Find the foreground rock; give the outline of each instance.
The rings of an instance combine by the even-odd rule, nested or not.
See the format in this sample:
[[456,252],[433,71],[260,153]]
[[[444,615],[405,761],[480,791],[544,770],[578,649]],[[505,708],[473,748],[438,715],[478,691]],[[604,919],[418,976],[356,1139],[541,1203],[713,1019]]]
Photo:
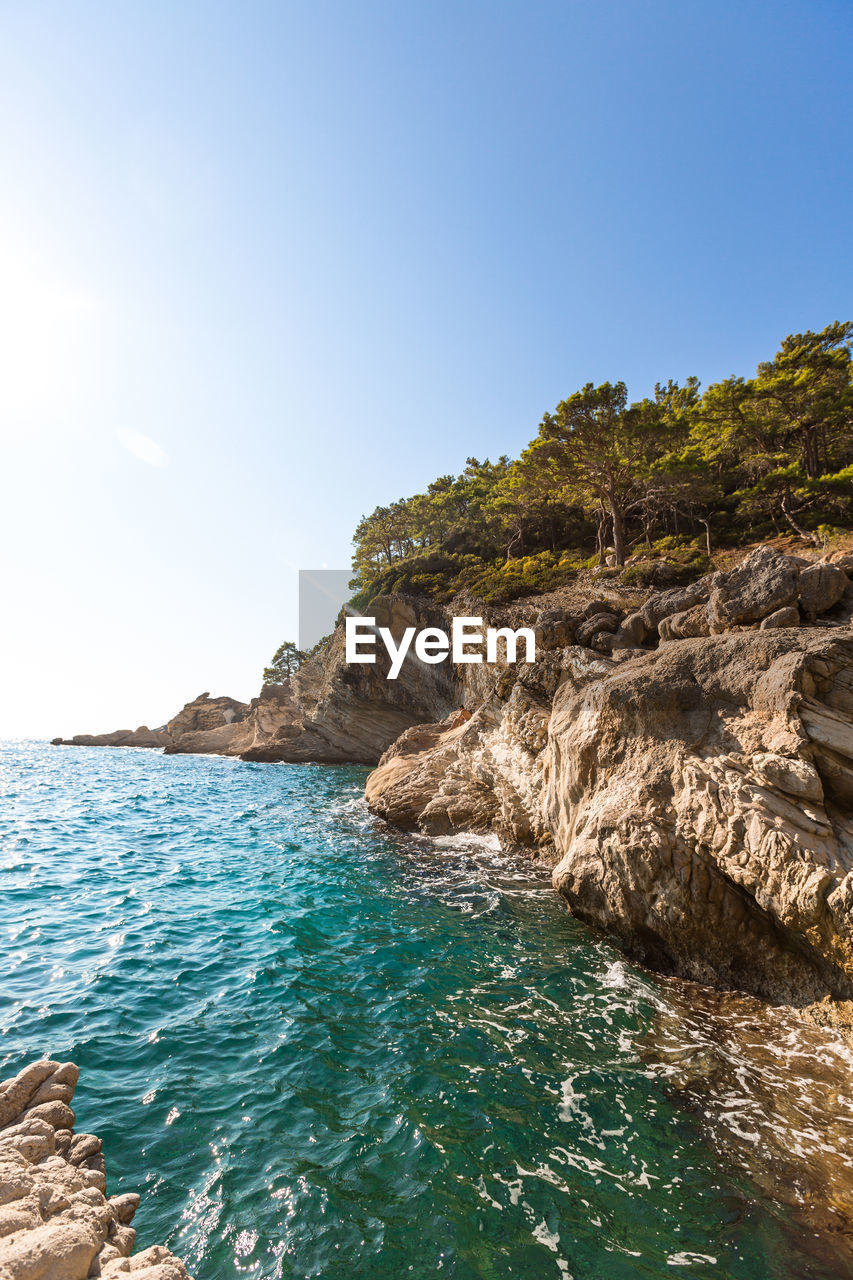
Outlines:
[[75,1115],[70,1106],[78,1076],[77,1066],[45,1059],[29,1065],[15,1077],[0,1083],[0,1280],[83,1280],[87,1277],[132,1275],[135,1280],[189,1280],[184,1265],[165,1248],[157,1245],[131,1256],[137,1233],[130,1224],[140,1201],[137,1194],[108,1197],[101,1141],[94,1135],[74,1133]]

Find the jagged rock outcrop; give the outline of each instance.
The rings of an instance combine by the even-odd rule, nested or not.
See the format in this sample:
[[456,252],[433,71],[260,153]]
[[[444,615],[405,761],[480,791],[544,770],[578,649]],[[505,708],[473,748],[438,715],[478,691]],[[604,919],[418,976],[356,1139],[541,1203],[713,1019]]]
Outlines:
[[99,735],[76,735],[71,739],[53,738],[52,745],[130,747],[155,748],[164,748],[171,744],[171,738],[165,729],[151,730],[144,725],[134,730],[118,730]]
[[229,697],[211,697],[209,692],[204,692],[191,702],[187,703],[175,717],[167,722],[166,728],[171,737],[176,738],[186,733],[212,730],[222,726],[241,723],[249,712],[249,706]]
[[662,644],[656,651],[617,651],[610,659],[576,646],[546,655],[534,666],[503,672],[490,696],[468,721],[419,728],[389,750],[366,784],[370,809],[400,826],[433,834],[463,829],[497,832],[505,843],[529,849],[554,863],[553,881],[575,914],[615,935],[629,952],[654,966],[698,980],[801,1005],[853,997],[853,634],[845,627],[756,630]]
[[799,566],[792,558],[781,555],[770,547],[762,546],[755,549],[738,565],[728,572],[715,574],[710,578],[707,614],[711,634],[717,634],[740,625],[755,623],[780,609],[793,605],[798,599]]
[[[259,696],[248,704],[204,694],[186,705],[161,731],[124,731],[98,736],[82,735],[69,740],[54,739],[55,745],[118,746],[159,746],[168,754],[215,753],[256,761],[304,763],[376,763],[384,750],[411,726],[441,719],[459,706],[465,679],[449,664],[430,666],[408,658],[397,680],[387,680],[390,662],[384,646],[377,646],[375,664],[346,665],[344,631],[340,624],[323,651],[305,663],[291,679],[282,685],[264,685]],[[422,600],[396,596],[376,598],[369,607],[378,627],[388,627],[398,642],[406,627],[448,626],[446,610]],[[470,676],[473,697],[477,697],[476,675]]]
[[45,1059],[29,1065],[14,1077],[0,1083],[0,1280],[84,1280],[88,1277],[116,1277],[131,1274],[135,1280],[189,1280],[184,1264],[163,1246],[154,1246],[132,1256],[136,1233],[130,1224],[140,1202],[137,1193],[108,1197],[102,1143],[95,1135],[74,1133],[75,1115],[70,1105],[78,1077],[77,1066]]
[[245,720],[250,710],[249,705],[228,697],[212,697],[206,692],[186,704],[177,715],[164,726],[152,731],[145,725],[134,731],[121,730],[101,735],[79,735],[67,740],[59,738],[52,739],[52,745],[97,746],[127,746],[164,749],[169,754],[177,751],[214,752],[226,753],[239,736],[239,727]]
[[[390,745],[411,726],[439,721],[460,705],[473,710],[490,699],[498,672],[488,665],[425,665],[409,655],[396,681],[388,680],[389,658],[383,646],[378,646],[374,665],[346,664],[343,626],[340,622],[327,646],[282,686],[266,685],[249,705],[202,693],[163,727],[72,738],[72,745],[158,746],[168,753],[217,753],[261,761],[375,764]],[[415,597],[379,596],[368,607],[378,627],[388,627],[397,641],[408,626],[449,628],[452,613],[483,615],[485,625],[532,626],[540,655],[575,643],[602,655],[628,656],[635,649],[742,628],[787,628],[831,611],[840,618],[853,609],[853,592],[844,568],[849,558],[813,563],[763,546],[755,549],[735,569],[707,575],[695,583],[651,593],[638,608],[636,593],[578,587],[567,604],[542,608],[534,601],[492,609],[473,599],[445,608]]]
[[841,565],[825,562],[812,563],[800,557],[786,555],[768,546],[758,546],[733,569],[708,575],[688,589],[694,595],[690,605],[683,604],[677,609],[670,609],[661,597],[653,597],[644,608],[658,614],[657,626],[662,641],[720,634],[742,628],[760,626],[766,629],[799,625],[803,620],[814,622],[818,616],[830,612],[848,598],[848,606],[853,606],[853,588]]
[[[247,739],[236,753],[246,760],[335,763],[350,762],[374,764],[386,748],[411,726],[442,719],[460,705],[459,682],[451,665],[430,666],[409,657],[396,680],[387,679],[390,661],[383,646],[377,646],[375,664],[346,665],[343,625],[339,625],[325,650],[304,664],[279,693],[271,692],[257,700],[247,720]],[[447,626],[445,610],[422,600],[388,596],[376,598],[369,607],[378,627],[388,627],[398,642],[407,627]]]
[[366,782],[366,797],[371,810],[399,827],[437,836],[459,830],[496,832],[508,845],[540,849],[552,844],[541,808],[541,753],[546,743],[551,704],[560,676],[560,658],[554,653],[522,668],[517,679],[506,670],[489,695],[469,719],[453,716],[438,725],[413,729],[390,748]]
[[767,998],[807,1004],[828,996],[848,1001],[853,995],[853,642],[850,634],[778,630],[685,641],[637,658],[597,681],[580,681],[570,673],[555,699],[543,776],[544,801],[558,861],[552,878],[576,914],[611,931],[633,955],[696,980],[739,988]]

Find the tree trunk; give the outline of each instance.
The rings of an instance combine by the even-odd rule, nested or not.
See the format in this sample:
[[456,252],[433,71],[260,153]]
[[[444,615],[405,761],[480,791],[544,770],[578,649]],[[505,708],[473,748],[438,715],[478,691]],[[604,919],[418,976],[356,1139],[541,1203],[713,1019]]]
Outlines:
[[782,512],[786,520],[791,527],[800,537],[809,542],[815,547],[820,549],[821,543],[819,536],[806,530],[798,523],[789,509],[787,498],[783,498],[781,504]]
[[805,429],[803,445],[804,464],[807,476],[813,479],[818,477],[821,473],[819,450],[818,432],[816,427],[810,427]]
[[625,562],[625,538],[624,519],[621,509],[615,499],[611,496],[609,500],[612,520],[615,557],[617,565],[623,566]]
[[507,544],[506,553],[506,557],[507,563],[512,557],[512,550],[516,543],[520,541],[522,537],[522,529],[518,528],[514,533]]
[[597,511],[597,529],[596,533],[597,539],[598,565],[603,567],[606,563],[605,550],[605,538],[606,514],[602,507]]
[[704,525],[706,534],[706,552],[709,559],[711,558],[712,553],[711,542],[710,527],[709,520],[705,518],[699,517],[700,523]]

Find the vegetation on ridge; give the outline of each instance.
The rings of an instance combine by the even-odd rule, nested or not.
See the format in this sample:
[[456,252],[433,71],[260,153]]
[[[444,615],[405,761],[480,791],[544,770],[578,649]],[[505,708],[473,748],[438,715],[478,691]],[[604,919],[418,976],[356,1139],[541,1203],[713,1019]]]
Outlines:
[[[654,582],[654,553],[674,552],[684,578],[705,571],[714,545],[731,545],[792,531],[819,546],[830,530],[853,525],[853,323],[835,322],[820,332],[788,335],[773,359],[760,364],[753,379],[733,376],[702,391],[697,378],[656,384],[654,397],[630,404],[625,383],[588,384],[543,416],[537,436],[515,462],[502,455],[495,463],[469,458],[462,475],[438,477],[424,492],[378,508],[360,521],[354,536],[355,601],[362,604],[379,592],[406,591],[446,600],[464,588],[490,601],[551,589],[574,577],[581,567],[609,564]],[[629,567],[638,548],[647,567]]]

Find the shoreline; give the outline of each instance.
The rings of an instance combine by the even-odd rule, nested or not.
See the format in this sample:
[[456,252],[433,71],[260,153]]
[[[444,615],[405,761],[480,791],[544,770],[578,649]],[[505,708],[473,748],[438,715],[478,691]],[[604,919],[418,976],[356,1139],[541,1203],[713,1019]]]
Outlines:
[[[622,1008],[630,996],[631,1010],[645,1009],[635,1045],[639,1058],[629,1071],[651,1072],[678,1112],[688,1118],[694,1109],[709,1117],[702,1127],[702,1140],[715,1157],[749,1175],[767,1204],[776,1203],[801,1233],[824,1231],[821,1258],[835,1249],[841,1259],[850,1235],[847,1226],[839,1226],[839,1214],[850,1220],[848,1190],[843,1181],[844,1169],[833,1171],[831,1160],[824,1171],[827,1181],[838,1178],[831,1193],[824,1194],[807,1171],[812,1165],[801,1165],[786,1137],[803,1125],[795,1110],[807,1097],[795,1067],[800,1062],[808,1071],[824,1057],[840,1064],[829,1085],[847,1092],[850,1056],[836,1036],[813,1031],[800,1019],[793,1020],[787,1008],[769,1008],[748,997],[730,996],[646,971],[637,971],[619,959],[609,940],[596,930],[589,935],[590,951],[605,959],[599,971],[606,1008]],[[450,891],[460,874],[465,888],[476,880],[490,889],[465,926],[473,943],[480,947],[485,940],[480,925],[469,922],[484,913],[495,920],[502,938],[501,912],[490,903],[492,885],[498,894],[511,893],[518,874],[523,897],[528,882],[534,882],[535,915],[542,911],[568,937],[587,938],[587,930],[566,918],[564,910],[554,911],[553,889],[549,887],[543,863],[496,846],[495,834],[428,836],[421,833],[403,833],[374,818],[369,819],[364,800],[354,794],[358,778],[342,789],[330,783],[329,796],[344,796],[341,806],[351,813],[347,827],[356,842],[349,845],[349,858],[356,857],[360,839],[371,842],[371,829],[379,834],[378,849],[384,848],[404,876],[406,863],[412,864],[414,880],[431,899],[430,881],[445,882],[441,867],[448,866]],[[728,1110],[719,1106],[728,1075],[741,1063],[751,1073],[742,1080],[735,1076],[740,1108],[748,1104],[747,1114],[762,1117],[767,1129],[766,1140],[779,1146],[770,1162],[742,1141],[736,1107],[732,1124],[727,1121]],[[848,1144],[848,1135],[832,1127],[843,1124],[844,1116],[820,1110],[821,1095],[809,1086],[812,1124],[820,1126],[810,1146],[836,1149],[839,1136]],[[183,1140],[196,1131],[181,1095],[180,1072],[171,1075],[172,1088],[160,1091],[161,1125],[167,1109],[177,1106],[188,1116]],[[124,1146],[123,1168],[132,1169],[134,1126],[132,1103],[121,1111],[132,1141]],[[162,767],[133,766],[132,776],[152,779],[151,788],[139,788],[154,797]],[[795,1056],[791,1081],[799,1080],[795,1097],[787,1099],[784,1082],[788,1058],[778,1058],[777,1049]],[[280,788],[268,771],[257,772],[268,780],[250,787],[250,793],[274,798]],[[333,802],[326,827],[331,835],[345,822]],[[151,1153],[147,1156],[147,1173],[163,1172],[161,1158]],[[306,782],[291,782],[289,794],[313,794]],[[583,1070],[591,1067],[583,1053],[569,1060]],[[245,807],[242,788],[236,792],[235,812]],[[573,962],[568,955],[559,962],[568,977]],[[267,835],[276,821],[276,809],[265,827]],[[135,874],[133,864],[126,869],[125,883]],[[847,1253],[837,1272],[847,1274]],[[805,1177],[808,1194],[805,1199],[799,1198]],[[541,893],[552,899],[548,909],[542,901]],[[204,1270],[195,1251],[196,1271]],[[163,1130],[172,1142],[177,1131]],[[514,1015],[501,1021],[510,1029]],[[206,1126],[197,1130],[200,1139],[207,1134]],[[787,1198],[786,1183],[793,1189],[793,1198]],[[653,1097],[659,1086],[650,1085]],[[309,802],[309,814],[317,808]],[[178,827],[186,825],[178,815]],[[274,848],[268,854],[275,861]]]
[[[341,620],[320,655],[308,658],[282,686],[265,685],[250,705],[202,694],[163,727],[72,739],[70,745],[162,747],[165,754],[221,754],[252,762],[340,764],[371,768],[364,787],[369,809],[398,828],[436,836],[466,830],[497,835],[502,845],[551,864],[554,885],[576,916],[616,937],[625,953],[652,969],[801,1008],[853,1035],[853,685],[853,557],[846,552],[827,563],[759,545],[728,570],[712,572],[686,586],[642,593],[593,582],[572,589],[559,607],[554,596],[481,611],[486,623],[530,624],[538,655],[534,663],[468,664],[404,662],[392,681],[387,653],[368,666],[349,664]],[[448,610],[421,598],[388,596],[370,602],[371,615],[395,637],[448,622]]]

